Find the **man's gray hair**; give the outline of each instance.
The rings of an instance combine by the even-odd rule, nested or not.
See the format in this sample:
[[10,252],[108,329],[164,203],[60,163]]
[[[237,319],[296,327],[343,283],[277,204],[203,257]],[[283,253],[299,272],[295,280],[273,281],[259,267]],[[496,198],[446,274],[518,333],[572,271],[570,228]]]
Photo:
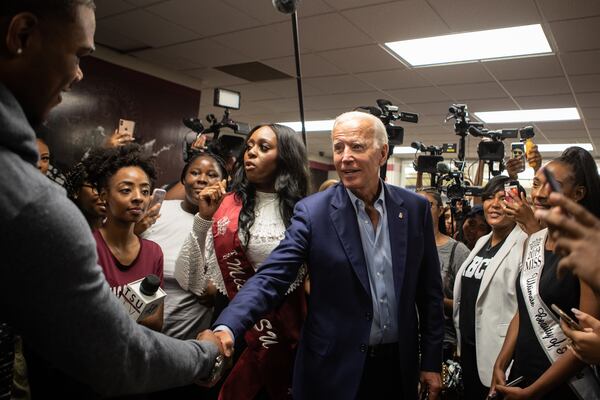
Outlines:
[[365,112],[355,111],[351,111],[342,114],[337,117],[334,122],[332,130],[333,131],[338,123],[350,120],[364,120],[369,122],[373,137],[376,144],[377,148],[382,148],[384,144],[388,144],[388,138],[386,129],[383,123],[380,119],[373,115]]
[[95,4],[94,0],[0,0],[0,16],[5,17],[12,17],[17,14],[23,12],[30,12],[39,17],[54,16],[72,19],[74,15],[74,11],[77,6],[85,5],[95,10]]

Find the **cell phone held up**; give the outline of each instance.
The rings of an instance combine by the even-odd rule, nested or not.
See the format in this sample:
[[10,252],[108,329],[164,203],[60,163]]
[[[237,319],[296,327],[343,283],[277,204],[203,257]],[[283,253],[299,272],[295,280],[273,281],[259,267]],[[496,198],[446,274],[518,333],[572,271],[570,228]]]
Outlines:
[[564,321],[571,329],[579,331],[583,331],[583,329],[580,324],[573,319],[567,314],[557,306],[554,304],[552,304],[551,307],[554,312],[560,317],[560,319]]
[[511,143],[511,150],[512,158],[520,159],[522,163],[522,168],[517,172],[523,172],[525,169],[525,160],[526,162],[525,153],[525,143],[519,142],[514,142],[516,143]]
[[166,191],[164,189],[156,188],[153,192],[152,197],[148,206],[147,210],[149,210],[157,204],[163,205],[161,204],[164,200],[166,195]]
[[511,197],[511,193],[514,197],[519,197],[519,182],[516,180],[511,180],[506,182],[504,186],[505,196],[504,201],[507,202],[511,202],[513,201],[513,197]]
[[130,120],[120,119],[118,129],[118,133],[122,135],[127,135],[132,137],[133,138],[135,126],[135,122]]

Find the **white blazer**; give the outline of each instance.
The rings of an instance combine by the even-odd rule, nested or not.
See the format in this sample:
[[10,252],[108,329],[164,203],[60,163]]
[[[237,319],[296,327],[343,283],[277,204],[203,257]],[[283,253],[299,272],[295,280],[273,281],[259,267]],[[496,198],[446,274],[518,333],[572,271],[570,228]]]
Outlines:
[[[528,236],[517,224],[502,246],[490,262],[483,276],[476,302],[475,311],[475,329],[477,366],[480,380],[482,384],[489,387],[491,384],[494,364],[503,344],[509,325],[517,310],[516,281],[520,269],[524,245]],[[454,303],[453,312],[454,322],[457,334],[457,340],[460,352],[459,312],[461,299],[461,279],[464,271],[473,259],[489,240],[492,234],[491,233],[480,238],[467,258],[461,266],[457,274],[454,287]]]

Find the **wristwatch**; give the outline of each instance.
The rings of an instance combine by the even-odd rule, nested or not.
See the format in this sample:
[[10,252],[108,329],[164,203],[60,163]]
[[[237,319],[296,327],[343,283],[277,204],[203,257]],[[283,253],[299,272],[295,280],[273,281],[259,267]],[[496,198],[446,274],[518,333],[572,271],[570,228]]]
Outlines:
[[211,387],[215,385],[219,381],[223,375],[223,373],[227,368],[229,363],[226,361],[230,361],[232,359],[226,359],[223,355],[219,354],[216,358],[215,362],[211,371],[207,378],[199,380],[196,380],[196,384],[202,386]]

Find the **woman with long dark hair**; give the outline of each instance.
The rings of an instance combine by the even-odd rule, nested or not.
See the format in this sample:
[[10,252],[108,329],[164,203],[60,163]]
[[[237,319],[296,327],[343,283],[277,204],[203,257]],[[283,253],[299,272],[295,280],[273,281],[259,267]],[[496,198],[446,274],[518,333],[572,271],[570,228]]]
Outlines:
[[[308,163],[305,148],[294,131],[280,124],[258,125],[247,136],[245,148],[238,159],[232,183],[232,192],[226,195],[224,182],[207,187],[200,193],[199,208],[192,231],[177,261],[175,276],[183,288],[199,295],[203,295],[210,283],[231,300],[282,239],[291,219],[296,202],[307,195],[308,187]],[[291,375],[294,356],[305,311],[303,284],[305,269],[302,269],[293,285],[289,288],[286,300],[277,310],[261,319],[244,337],[247,345],[221,389],[219,399],[253,399],[257,398],[284,399],[291,398]]]
[[[491,392],[497,391],[503,394],[505,399],[600,399],[600,388],[592,371],[568,349],[568,341],[560,327],[558,314],[550,308],[554,304],[566,312],[579,309],[595,317],[600,314],[600,308],[592,290],[586,283],[567,271],[560,280],[557,276],[557,267],[562,255],[554,253],[556,239],[551,229],[546,228],[531,234],[525,245],[521,271],[516,283],[518,310],[511,322],[501,351],[495,363]],[[550,162],[535,174],[531,195],[536,209],[549,209],[548,196],[552,191],[543,170],[548,170],[559,184],[564,195],[584,206],[596,216],[600,216],[600,180],[594,160],[586,150],[578,147],[570,147],[558,158]],[[511,362],[510,380],[522,376],[524,380],[516,387],[506,387],[506,370]]]

